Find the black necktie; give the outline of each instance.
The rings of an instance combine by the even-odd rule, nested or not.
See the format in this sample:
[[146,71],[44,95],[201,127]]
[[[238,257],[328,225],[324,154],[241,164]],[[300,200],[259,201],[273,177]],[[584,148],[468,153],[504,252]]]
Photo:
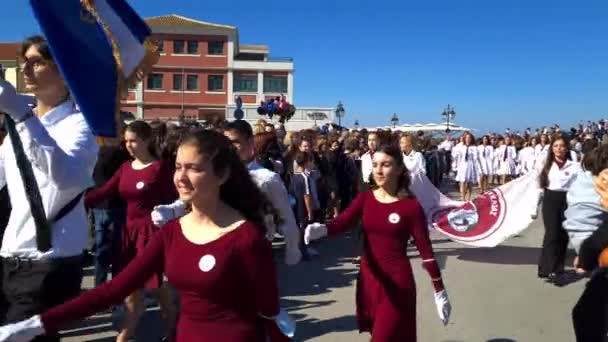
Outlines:
[[42,200],[32,167],[25,154],[23,146],[15,126],[15,122],[9,116],[5,114],[5,127],[10,138],[15,156],[17,166],[19,170],[24,185],[24,189],[35,225],[36,229],[36,237],[37,249],[42,252],[48,251],[51,247],[51,227],[46,217]]

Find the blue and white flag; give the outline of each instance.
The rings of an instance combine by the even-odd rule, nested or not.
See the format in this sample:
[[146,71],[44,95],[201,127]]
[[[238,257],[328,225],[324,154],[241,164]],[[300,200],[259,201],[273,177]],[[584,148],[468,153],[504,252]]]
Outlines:
[[148,26],[128,4],[125,0],[29,0],[34,14],[48,42],[54,58],[70,90],[71,94],[82,112],[95,135],[114,138],[120,115],[120,100],[128,85],[133,83],[135,79],[141,77],[141,72],[155,63],[158,57],[157,50],[150,37],[151,32]]

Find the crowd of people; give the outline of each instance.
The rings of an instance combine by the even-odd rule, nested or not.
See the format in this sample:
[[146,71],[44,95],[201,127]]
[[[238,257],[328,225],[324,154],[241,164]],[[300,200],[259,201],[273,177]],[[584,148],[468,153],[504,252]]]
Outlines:
[[[518,177],[535,176],[543,194],[542,211],[545,233],[537,276],[559,286],[565,271],[566,249],[570,240],[579,255],[575,266],[580,273],[594,271],[590,283],[573,312],[577,341],[593,342],[605,337],[608,314],[605,286],[607,272],[598,265],[598,256],[608,244],[608,175],[601,171],[608,168],[608,124],[602,120],[563,131],[557,126],[518,133],[488,134],[476,139],[471,132],[434,136],[420,132],[413,134],[387,130],[352,130],[333,125],[288,132],[283,125],[260,120],[252,126],[243,120],[205,125],[195,122],[132,121],[124,125],[116,138],[94,138],[72,100],[43,37],[27,38],[20,51],[26,84],[35,97],[35,107],[27,105],[7,82],[0,83],[0,117],[13,122],[33,171],[47,215],[52,218],[52,248],[43,250],[36,235],[40,232],[26,203],[23,171],[15,164],[21,153],[14,148],[17,141],[0,134],[0,222],[4,235],[1,247],[4,300],[0,340],[59,341],[58,331],[67,324],[124,301],[126,315],[117,342],[131,341],[144,308],[144,292],[156,295],[166,327],[166,340],[185,341],[217,340],[234,341],[284,341],[293,337],[293,324],[280,307],[271,240],[283,235],[286,243],[285,264],[313,260],[319,253],[309,245],[311,241],[359,227],[364,237],[356,301],[359,330],[371,333],[372,341],[416,341],[416,295],[411,266],[404,248],[411,240],[418,250],[435,290],[434,302],[440,319],[447,325],[452,307],[434,255],[424,212],[409,188],[411,174],[424,173],[436,187],[450,190],[456,182],[462,200],[471,200],[476,186],[481,193]],[[94,254],[95,288],[80,295],[84,249]],[[87,243],[87,225],[93,238],[90,249]]]

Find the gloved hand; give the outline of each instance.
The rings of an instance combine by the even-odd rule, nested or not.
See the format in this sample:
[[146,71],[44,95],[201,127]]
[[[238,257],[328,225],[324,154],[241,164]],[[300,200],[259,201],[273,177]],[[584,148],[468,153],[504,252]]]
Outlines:
[[439,317],[445,326],[448,323],[451,311],[451,305],[448,298],[447,291],[444,289],[434,294],[435,302],[437,309]]
[[14,121],[19,122],[28,116],[32,115],[32,109],[29,104],[33,103],[33,98],[29,96],[17,94],[15,88],[8,82],[0,79],[0,112],[7,113]]
[[45,334],[44,328],[40,319],[40,316],[36,315],[26,320],[16,323],[10,324],[0,327],[0,342],[27,342],[31,341],[38,336]]
[[313,223],[308,225],[305,229],[304,236],[304,243],[307,245],[312,241],[320,239],[326,236],[328,233],[326,225],[318,223]]
[[152,220],[154,224],[159,227],[165,224],[169,221],[176,218],[183,216],[185,213],[185,204],[181,200],[177,200],[177,201],[171,204],[165,205],[158,205],[154,207],[151,216]]

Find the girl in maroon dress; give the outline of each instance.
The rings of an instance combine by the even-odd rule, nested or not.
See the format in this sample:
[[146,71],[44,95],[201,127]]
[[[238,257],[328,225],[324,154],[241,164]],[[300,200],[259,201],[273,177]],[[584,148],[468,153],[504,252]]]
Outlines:
[[180,198],[191,205],[191,212],[178,220],[171,221],[152,237],[146,248],[115,278],[99,287],[88,291],[71,301],[24,321],[0,328],[0,342],[16,336],[23,341],[43,333],[58,330],[70,321],[81,319],[100,311],[141,287],[152,276],[164,272],[180,294],[181,308],[176,337],[177,342],[221,341],[226,342],[266,342],[270,326],[276,335],[270,334],[271,341],[283,341],[288,338],[277,333],[276,317],[285,318],[279,307],[279,296],[271,243],[266,239],[265,218],[269,214],[278,217],[268,201],[253,182],[228,139],[215,131],[197,131],[189,134],[178,149],[174,179]]
[[[110,180],[100,188],[87,192],[85,199],[85,205],[89,208],[106,199],[119,195],[126,203],[127,207],[126,224],[121,233],[120,239],[117,243],[113,259],[113,274],[117,274],[138,255],[142,253],[145,247],[158,229],[153,225],[150,215],[154,206],[173,202],[178,197],[172,182],[172,164],[157,160],[154,148],[152,128],[146,123],[142,121],[136,121],[128,125],[124,133],[125,145],[133,160],[125,162]],[[123,328],[117,338],[117,342],[122,342],[132,338],[139,320],[145,309],[142,288],[127,295],[125,300],[126,312]],[[169,288],[162,285],[162,273],[156,273],[146,281],[145,287],[158,297],[161,309],[161,315],[167,321],[168,334],[171,335],[174,328],[176,313]]]
[[434,257],[427,226],[427,222],[422,207],[409,191],[409,176],[401,155],[396,147],[386,145],[379,148],[374,154],[372,163],[373,173],[372,190],[360,193],[345,211],[326,225],[312,224],[307,227],[305,233],[305,242],[323,237],[328,234],[334,235],[355,227],[357,221],[361,218],[364,237],[364,254],[361,261],[356,294],[358,326],[360,331],[371,332],[372,342],[416,342],[416,292],[413,274],[410,262],[405,252],[407,241],[413,236],[425,267],[431,277],[435,291],[435,299],[439,315],[443,322],[447,324],[451,308],[441,277],[440,271]]

